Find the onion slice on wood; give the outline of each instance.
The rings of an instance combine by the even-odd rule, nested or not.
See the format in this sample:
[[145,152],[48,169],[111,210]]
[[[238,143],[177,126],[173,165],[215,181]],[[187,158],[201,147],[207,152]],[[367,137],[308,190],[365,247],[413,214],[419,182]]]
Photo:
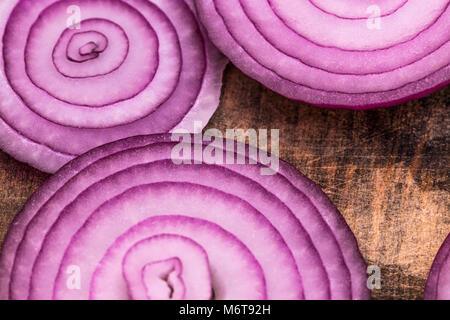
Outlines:
[[194,121],[201,121],[205,126],[217,107],[220,94],[222,72],[227,61],[206,38],[196,19],[192,2],[187,0],[62,0],[12,0],[0,2],[0,60],[2,67],[0,73],[0,147],[17,159],[44,171],[52,173],[75,157],[97,146],[131,136],[167,132],[180,127],[192,130]]
[[[369,299],[365,264],[358,249],[355,238],[338,210],[319,188],[290,165],[281,161],[278,170],[263,176],[260,169],[267,168],[254,148],[238,149],[237,145],[214,142],[215,162],[177,163],[181,160],[197,159],[196,152],[211,152],[211,143],[185,142],[180,146],[189,146],[191,152],[174,152],[180,145],[167,134],[128,138],[92,150],[66,165],[46,182],[31,198],[13,222],[4,243],[0,263],[0,298],[9,299],[224,299]],[[227,156],[233,159],[245,159],[245,164],[230,163],[225,160]]]
[[450,75],[450,9],[448,0],[389,0],[375,1],[347,0],[337,1],[315,0],[195,0],[199,15],[214,44],[240,69],[269,88],[291,99],[304,101],[318,106],[360,109],[392,105],[427,94],[449,83]]
[[428,300],[450,300],[450,234],[441,247],[435,259],[430,272],[426,286],[424,298]]

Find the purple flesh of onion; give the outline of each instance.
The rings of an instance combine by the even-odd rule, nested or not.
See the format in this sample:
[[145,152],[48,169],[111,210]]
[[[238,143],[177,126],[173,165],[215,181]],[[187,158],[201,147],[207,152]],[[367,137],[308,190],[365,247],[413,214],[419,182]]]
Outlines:
[[363,109],[392,105],[428,94],[450,82],[450,1],[446,0],[342,0],[338,1],[320,0],[195,0],[199,16],[214,44],[240,69],[269,88],[291,99],[304,101],[318,106]]
[[[4,242],[0,260],[0,299],[287,299],[368,299],[370,294],[366,286],[366,268],[353,234],[336,208],[319,188],[290,165],[281,161],[278,170],[271,175],[261,175],[261,168],[267,168],[248,147],[244,152],[233,145],[214,144],[215,155],[225,154],[233,159],[246,159],[246,164],[230,164],[218,155],[214,163],[178,164],[177,160],[186,159],[186,155],[172,152],[179,142],[172,142],[169,134],[128,138],[94,149],[69,163],[53,176],[35,193],[15,219]],[[210,152],[211,145],[185,141],[184,145]],[[71,283],[73,273],[79,274],[79,283]]]
[[[78,155],[100,145],[131,136],[167,132],[180,128],[192,130],[194,121],[200,121],[205,125],[217,107],[220,94],[222,73],[227,61],[211,44],[206,38],[194,15],[193,2],[186,0],[78,0],[74,1],[38,0],[9,0],[0,2],[0,60],[2,67],[0,73],[0,148],[19,160],[27,163],[43,171],[52,173]],[[73,22],[78,16],[79,24]]]
[[450,233],[449,235],[441,247],[435,259],[430,272],[426,286],[424,298],[428,300],[450,300]]

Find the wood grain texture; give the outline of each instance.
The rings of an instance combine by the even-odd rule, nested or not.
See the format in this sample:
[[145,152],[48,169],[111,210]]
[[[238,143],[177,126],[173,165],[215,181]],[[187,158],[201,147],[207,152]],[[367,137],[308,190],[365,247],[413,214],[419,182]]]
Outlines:
[[[391,108],[362,111],[323,109],[288,100],[272,92],[244,75],[233,66],[229,66],[226,71],[221,105],[207,127],[223,130],[230,128],[280,129],[280,145],[281,157],[294,165],[308,177],[319,184],[341,211],[356,236],[361,250],[368,264],[380,266],[382,273],[382,290],[373,290],[373,299],[420,299],[430,266],[440,246],[450,230],[450,199],[449,156],[450,120],[448,113],[450,102],[449,86],[428,97]],[[15,161],[5,154],[0,152],[0,242],[4,238],[8,226],[27,199],[48,176]]]

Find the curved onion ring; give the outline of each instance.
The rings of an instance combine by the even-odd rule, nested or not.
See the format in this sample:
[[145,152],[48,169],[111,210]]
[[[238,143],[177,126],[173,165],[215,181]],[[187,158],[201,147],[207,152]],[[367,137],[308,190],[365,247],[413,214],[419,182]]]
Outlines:
[[[0,261],[0,299],[192,299],[365,299],[370,297],[366,284],[366,269],[353,234],[336,208],[318,187],[287,163],[281,161],[279,170],[273,175],[261,175],[263,166],[253,150],[238,151],[237,146],[214,143],[217,159],[246,159],[246,164],[223,164],[219,163],[175,164],[177,160],[193,158],[197,148],[204,153],[211,149],[210,143],[184,142],[184,146],[193,147],[190,154],[173,153],[179,142],[172,142],[169,134],[128,138],[93,150],[69,163],[53,176],[32,197],[14,221],[5,240]],[[79,273],[79,287],[75,290],[69,285],[74,271]]]
[[218,105],[223,70],[227,61],[203,35],[194,15],[192,0],[15,0],[0,2],[0,61],[3,67],[0,73],[0,147],[17,159],[44,171],[53,173],[68,161],[94,147],[120,139],[137,135],[168,132],[176,128],[192,129],[195,120],[206,124]]
[[341,107],[360,109],[392,105],[427,94],[449,83],[450,79],[450,0],[379,0],[374,7],[372,0],[342,0],[338,1],[316,0],[195,0],[199,16],[214,44],[240,69],[269,88],[291,99],[304,101],[318,106]]
[[441,247],[435,259],[430,272],[426,286],[424,298],[428,300],[450,300],[450,233],[449,235]]

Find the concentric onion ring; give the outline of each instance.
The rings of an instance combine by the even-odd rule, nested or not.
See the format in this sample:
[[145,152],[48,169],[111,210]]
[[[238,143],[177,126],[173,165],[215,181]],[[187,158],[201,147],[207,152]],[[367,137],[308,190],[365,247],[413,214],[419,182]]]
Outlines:
[[361,109],[392,105],[427,94],[449,83],[450,77],[450,0],[383,0],[379,1],[343,0],[338,1],[316,0],[195,0],[199,16],[214,44],[240,69],[269,88],[291,99],[304,101],[315,105]]
[[426,286],[424,298],[428,300],[450,300],[450,234],[441,247],[435,259],[430,272]]
[[[193,4],[188,0],[41,0],[1,1],[0,8],[0,60],[4,67],[0,73],[0,148],[18,159],[44,171],[53,172],[75,157],[97,146],[120,139],[137,135],[168,132],[178,127],[192,130],[195,119],[206,124],[218,105],[222,73],[227,61],[205,38],[195,18]],[[80,19],[79,30],[73,20],[71,8],[78,8]]]
[[[241,153],[236,146],[214,143],[217,159],[246,159],[246,164],[224,164],[216,163],[178,164],[178,160],[185,160],[195,156],[196,152],[210,150],[207,143],[192,142],[183,144],[193,147],[190,155],[173,152],[178,144],[168,134],[129,138],[95,149],[67,164],[35,193],[12,224],[3,246],[0,262],[0,299],[171,299],[364,299],[369,297],[365,264],[359,252],[355,239],[340,213],[320,189],[287,163],[281,162],[279,170],[273,175],[261,175],[262,164],[253,149]],[[68,270],[79,270],[79,288],[74,290],[68,286]]]

